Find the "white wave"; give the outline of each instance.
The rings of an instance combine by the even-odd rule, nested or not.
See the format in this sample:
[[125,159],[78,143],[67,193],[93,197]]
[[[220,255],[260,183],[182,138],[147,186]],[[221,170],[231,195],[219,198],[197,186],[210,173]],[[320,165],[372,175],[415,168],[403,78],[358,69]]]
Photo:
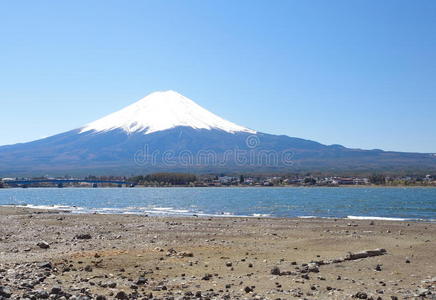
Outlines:
[[271,214],[254,213],[251,215],[254,217],[271,217]]
[[38,205],[26,204],[22,204],[20,205],[3,205],[1,206],[10,207],[27,208],[45,210],[50,210],[69,211],[75,211],[85,209],[81,207],[72,206],[58,205]]
[[378,220],[395,221],[401,221],[414,220],[418,220],[416,219],[399,218],[391,217],[384,217],[366,216],[347,216],[347,219],[358,220]]

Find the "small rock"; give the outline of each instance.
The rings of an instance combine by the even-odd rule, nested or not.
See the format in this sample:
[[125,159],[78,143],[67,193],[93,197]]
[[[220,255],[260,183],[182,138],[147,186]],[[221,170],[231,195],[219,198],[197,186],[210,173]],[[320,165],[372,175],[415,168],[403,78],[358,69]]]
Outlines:
[[181,252],[177,254],[179,255],[177,256],[182,257],[192,257],[194,256],[192,252]]
[[368,297],[366,293],[362,292],[359,292],[355,294],[354,297],[354,298],[361,299],[367,299]]
[[93,268],[89,265],[87,265],[84,269],[84,271],[88,272],[92,272],[93,270]]
[[280,269],[276,266],[271,269],[271,274],[274,275],[279,275],[281,274]]
[[429,294],[430,292],[430,290],[428,289],[423,288],[419,288],[417,291],[417,296],[419,297],[423,297]]
[[37,267],[44,269],[52,269],[53,267],[51,263],[49,262],[42,262],[38,264]]
[[52,287],[52,288],[50,292],[50,294],[59,295],[62,291],[61,287],[57,286],[56,286]]
[[143,277],[139,277],[137,281],[136,282],[137,285],[143,285],[147,284],[148,280],[147,279]]
[[47,242],[43,241],[41,241],[37,243],[37,246],[43,249],[47,249],[51,247],[50,246]]
[[253,291],[254,290],[250,287],[248,286],[244,288],[244,291],[247,293],[249,293]]
[[124,300],[129,299],[128,295],[123,291],[119,291],[115,296],[116,299],[120,299]]
[[9,288],[0,286],[0,298],[10,298],[12,294],[12,293]]
[[91,239],[93,237],[88,233],[84,234],[79,234],[75,236],[76,239],[80,239],[85,240]]
[[36,298],[42,299],[46,299],[49,298],[49,293],[46,291],[42,290],[38,290],[34,292]]

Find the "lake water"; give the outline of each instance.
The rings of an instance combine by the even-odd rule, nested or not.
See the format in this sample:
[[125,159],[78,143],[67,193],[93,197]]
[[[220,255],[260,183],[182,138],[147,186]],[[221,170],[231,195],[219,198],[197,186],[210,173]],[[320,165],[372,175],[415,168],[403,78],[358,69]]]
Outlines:
[[76,213],[86,213],[90,212],[105,213],[110,213],[164,215],[193,215],[250,216],[293,217],[375,218],[406,219],[436,221],[436,188],[362,188],[357,188],[93,188],[39,188],[17,189],[0,189],[0,205],[26,205],[32,207],[66,209]]

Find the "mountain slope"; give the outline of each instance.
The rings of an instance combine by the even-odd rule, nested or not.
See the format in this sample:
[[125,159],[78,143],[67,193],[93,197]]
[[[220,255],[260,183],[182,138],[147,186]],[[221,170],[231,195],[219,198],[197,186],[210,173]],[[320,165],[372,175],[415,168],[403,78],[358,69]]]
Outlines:
[[272,135],[255,131],[225,120],[207,111],[192,101],[174,91],[154,93],[127,107],[81,128],[32,142],[0,147],[0,177],[40,175],[81,175],[96,174],[126,175],[159,171],[220,172],[228,171],[249,172],[294,172],[319,170],[332,172],[351,171],[355,172],[385,170],[397,171],[436,170],[436,157],[430,154],[387,152],[379,150],[369,150],[349,149],[338,145],[328,146],[312,141],[285,136]]

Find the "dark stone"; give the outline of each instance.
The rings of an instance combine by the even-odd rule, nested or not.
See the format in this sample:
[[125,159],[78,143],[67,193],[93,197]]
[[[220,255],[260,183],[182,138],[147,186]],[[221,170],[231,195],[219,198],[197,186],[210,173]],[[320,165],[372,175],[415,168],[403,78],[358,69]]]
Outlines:
[[92,237],[91,235],[87,233],[88,234],[79,234],[75,236],[76,239],[80,239],[85,240],[91,239]]
[[36,290],[34,294],[37,299],[45,299],[49,298],[49,293],[46,291],[42,290],[38,290],[37,292]]
[[137,285],[143,285],[147,284],[148,280],[147,279],[143,277],[139,277],[137,281],[136,282]]
[[93,270],[93,268],[89,265],[87,265],[84,269],[84,271],[88,272],[92,272]]
[[62,290],[61,287],[57,286],[56,286],[52,287],[52,288],[50,292],[50,294],[58,295],[61,294]]
[[115,296],[116,299],[123,299],[121,300],[129,299],[128,295],[123,291],[119,291]]
[[279,275],[281,274],[280,269],[276,266],[271,269],[271,274],[274,275]]
[[37,246],[43,249],[47,249],[51,247],[50,246],[47,242],[43,241],[41,241],[37,243]]
[[4,287],[0,286],[0,297],[9,298],[11,297],[12,293],[8,287]]
[[247,293],[249,293],[253,291],[254,290],[250,287],[248,286],[244,288],[244,291]]
[[354,297],[358,299],[367,299],[368,297],[366,293],[362,292],[359,292],[355,294]]

